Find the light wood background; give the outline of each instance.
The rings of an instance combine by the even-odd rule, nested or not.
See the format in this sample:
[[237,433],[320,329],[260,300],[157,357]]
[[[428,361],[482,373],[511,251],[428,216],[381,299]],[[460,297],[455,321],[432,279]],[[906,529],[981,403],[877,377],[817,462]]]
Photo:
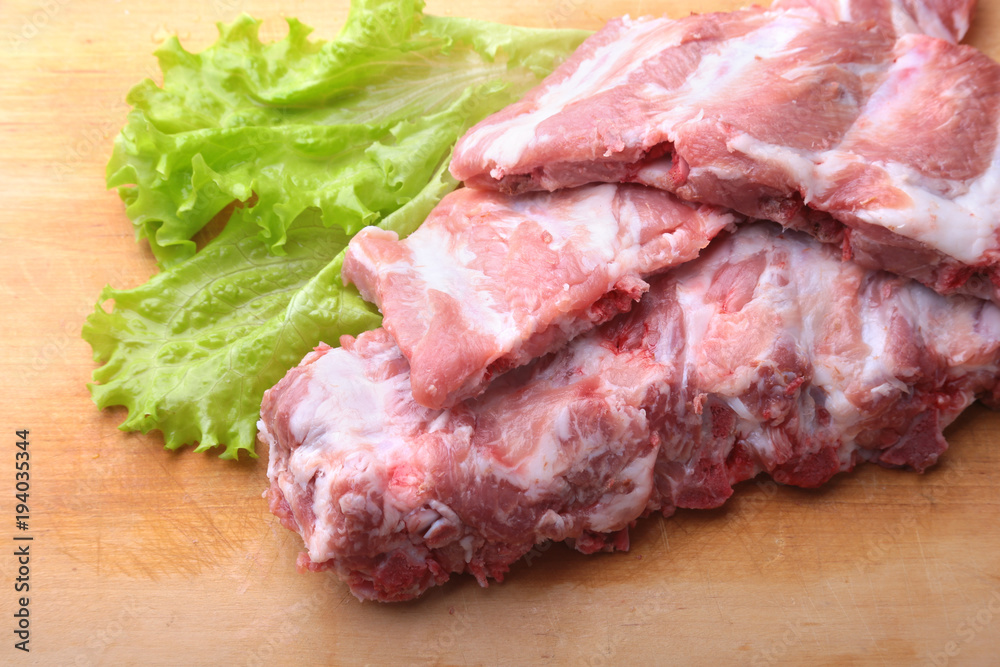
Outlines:
[[[505,583],[482,589],[464,576],[410,604],[359,604],[332,575],[295,573],[298,537],[279,526],[262,501],[267,457],[235,463],[200,454],[165,451],[160,436],[121,433],[119,410],[97,411],[84,388],[95,366],[79,331],[103,284],[138,286],[155,271],[149,251],[135,243],[120,200],[104,189],[103,175],[112,140],[125,118],[124,95],[134,83],[157,72],[152,52],[161,38],[177,32],[188,49],[201,50],[215,39],[214,23],[245,11],[266,19],[263,35],[278,39],[285,31],[281,16],[298,16],[324,38],[332,37],[346,16],[347,1],[132,0],[1,0],[0,5],[0,372],[0,545],[0,611],[0,663],[58,665],[195,664],[583,664],[996,664],[1000,646],[1000,417],[976,406],[947,431],[953,449],[925,476],[866,467],[813,492],[746,483],[725,508],[640,521],[629,554],[583,556],[556,545],[515,566]],[[613,15],[731,9],[742,3],[728,0],[551,0],[538,4],[524,0],[433,0],[428,11],[538,26],[597,28]],[[14,651],[14,430],[32,431],[31,654]],[[1000,0],[985,0],[969,41],[1000,58]]]

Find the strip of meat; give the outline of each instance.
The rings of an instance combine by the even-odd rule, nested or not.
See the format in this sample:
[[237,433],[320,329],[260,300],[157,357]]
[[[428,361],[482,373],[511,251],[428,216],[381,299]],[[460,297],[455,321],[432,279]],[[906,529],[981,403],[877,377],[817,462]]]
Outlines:
[[673,192],[684,199],[728,207],[751,217],[770,219],[843,246],[844,253],[871,267],[886,269],[918,280],[943,294],[961,292],[1000,301],[1000,66],[976,50],[922,35],[908,34],[896,40],[865,23],[825,23],[810,12],[747,10],[725,14],[696,15],[683,19],[615,20],[585,43],[567,63],[520,102],[481,122],[459,141],[451,168],[454,175],[474,186],[517,191],[554,189],[596,181],[635,181]]
[[771,5],[772,10],[780,10],[808,7],[828,21],[860,22],[871,21],[884,31],[899,36],[910,33],[919,33],[958,43],[968,31],[976,0],[776,0]]
[[356,284],[364,297],[380,306],[384,324],[409,362],[413,396],[420,405],[439,409],[481,393],[492,377],[552,351],[575,336],[630,308],[647,289],[646,277],[694,258],[735,216],[708,206],[687,204],[662,191],[633,185],[593,185],[576,189],[514,197],[491,191],[460,189],[446,197],[415,232],[401,242],[395,233],[373,227],[363,230],[350,242],[343,265],[343,282]]
[[321,346],[265,395],[259,429],[270,449],[268,497],[272,511],[305,539],[301,568],[336,571],[359,599],[409,600],[458,572],[471,572],[482,584],[501,579],[511,563],[544,540],[567,540],[583,553],[626,548],[629,523],[648,512],[720,506],[731,494],[733,485],[763,471],[782,483],[814,487],[863,460],[924,471],[946,449],[941,430],[979,395],[996,405],[1000,356],[1000,308],[968,297],[942,297],[910,281],[838,260],[835,250],[797,234],[762,225],[747,227],[710,247],[702,257],[654,280],[650,291],[631,312],[573,340],[561,351],[501,377],[480,397],[445,410],[430,410],[411,400],[407,362],[384,329],[344,338],[340,349]]

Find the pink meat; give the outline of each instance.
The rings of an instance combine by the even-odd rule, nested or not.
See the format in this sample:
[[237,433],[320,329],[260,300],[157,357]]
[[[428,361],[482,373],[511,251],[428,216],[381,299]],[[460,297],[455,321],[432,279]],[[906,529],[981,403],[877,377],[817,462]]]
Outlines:
[[861,22],[870,21],[877,25],[879,29],[897,35],[920,33],[958,43],[968,31],[976,2],[972,0],[776,0],[771,5],[772,10],[783,9],[810,8],[829,21]]
[[409,363],[412,392],[417,403],[435,409],[479,394],[494,376],[554,350],[578,334],[630,308],[648,288],[645,277],[694,258],[719,231],[736,220],[733,215],[708,206],[687,204],[660,190],[631,185],[602,185],[514,197],[491,191],[461,189],[447,196],[417,231],[400,241],[395,233],[372,227],[362,230],[349,244],[343,267],[343,282],[356,284],[365,298],[376,303],[383,314],[383,326],[391,333]]
[[535,367],[525,389],[502,378],[477,402],[442,411],[423,408],[412,400],[406,362],[384,328],[353,338],[345,337],[339,350],[321,346],[264,397],[260,434],[270,446],[270,506],[288,528],[302,533],[308,551],[301,563],[310,569],[335,569],[359,598],[389,601],[412,598],[456,572],[469,571],[485,585],[488,578],[500,580],[510,564],[542,539],[560,540],[624,530],[630,519],[642,513],[653,488],[652,475],[657,449],[641,409],[642,389],[650,383],[657,368],[641,359],[633,366],[626,357],[594,344]]
[[450,169],[469,185],[510,191],[549,190],[596,181],[634,181],[673,192],[683,199],[728,207],[751,217],[771,219],[841,246],[845,254],[872,268],[883,268],[921,281],[943,294],[961,292],[1000,301],[1000,66],[973,49],[915,33],[897,39],[869,23],[828,23],[805,9],[772,12],[754,9],[731,13],[696,15],[681,19],[618,19],[593,36],[555,73],[521,101],[481,122],[460,140]]
[[653,281],[649,292],[633,311],[573,340],[563,350],[497,379],[481,397],[441,411],[422,407],[411,399],[407,362],[385,329],[343,339],[339,350],[321,346],[265,395],[259,428],[270,449],[268,497],[272,511],[305,539],[301,568],[335,570],[359,598],[389,601],[412,598],[456,573],[469,572],[482,582],[501,580],[509,565],[541,541],[566,540],[583,552],[627,548],[629,524],[651,511],[716,507],[732,495],[733,485],[764,471],[782,483],[814,487],[863,460],[924,471],[947,448],[941,430],[978,396],[997,404],[1000,355],[1000,308],[968,297],[942,297],[910,281],[840,261],[833,249],[792,233],[757,224],[717,242],[700,258]]

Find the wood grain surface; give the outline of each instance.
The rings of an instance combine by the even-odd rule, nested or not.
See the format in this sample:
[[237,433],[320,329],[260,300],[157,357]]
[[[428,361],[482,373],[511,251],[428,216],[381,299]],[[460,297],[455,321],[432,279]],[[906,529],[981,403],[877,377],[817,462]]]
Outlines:
[[[96,365],[78,333],[102,286],[129,287],[143,283],[155,270],[149,250],[136,242],[118,196],[103,187],[104,165],[127,110],[123,97],[133,84],[157,73],[152,51],[167,34],[178,33],[188,49],[205,49],[216,37],[215,21],[233,19],[241,10],[265,19],[262,35],[278,39],[285,31],[281,16],[298,16],[323,38],[333,37],[346,16],[347,1],[164,0],[1,0],[0,5],[0,262],[2,405],[0,421],[0,582],[0,663],[60,665],[461,664],[707,664],[998,664],[1000,638],[1000,416],[975,406],[947,431],[953,448],[925,475],[865,467],[812,493],[755,481],[742,485],[725,508],[640,521],[627,554],[583,556],[556,544],[515,565],[506,582],[483,589],[464,576],[410,604],[361,604],[330,574],[296,574],[294,564],[301,542],[268,514],[264,500],[266,457],[229,463],[208,455],[165,451],[160,436],[120,433],[121,410],[97,411],[84,387]],[[534,26],[597,28],[614,15],[732,9],[742,3],[725,0],[551,0],[541,1],[433,0],[427,10]],[[31,653],[15,651],[14,430],[31,429]],[[969,42],[1000,58],[1000,0],[983,0]]]

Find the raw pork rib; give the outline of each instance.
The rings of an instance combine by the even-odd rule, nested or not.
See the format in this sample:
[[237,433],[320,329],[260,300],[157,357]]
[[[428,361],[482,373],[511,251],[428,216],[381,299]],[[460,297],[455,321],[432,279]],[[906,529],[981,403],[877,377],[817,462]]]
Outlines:
[[417,231],[402,241],[392,232],[373,227],[362,230],[349,244],[343,267],[343,282],[356,284],[364,297],[380,306],[384,324],[409,362],[413,396],[419,404],[438,409],[479,394],[492,377],[554,350],[578,334],[630,308],[649,287],[643,278],[694,258],[735,216],[708,206],[686,204],[664,191],[632,185],[594,185],[581,188],[513,197],[492,191],[459,189],[445,198]]
[[590,182],[640,182],[673,192],[684,199],[728,207],[751,217],[770,219],[813,234],[822,240],[843,245],[844,253],[871,268],[882,268],[917,279],[942,293],[963,292],[1000,302],[1000,66],[973,49],[915,33],[895,39],[865,23],[827,23],[808,11],[747,10],[725,14],[694,15],[684,19],[617,19],[586,41],[568,61],[521,101],[482,121],[460,140],[450,169],[471,186],[500,188],[507,191],[548,190]]
[[653,280],[650,291],[631,312],[571,341],[564,349],[496,379],[481,397],[442,411],[424,408],[412,401],[407,363],[385,329],[343,339],[339,349],[320,346],[265,395],[259,429],[270,449],[268,497],[272,511],[305,539],[301,568],[336,571],[359,599],[409,600],[460,571],[500,581],[510,564],[544,540],[567,540],[582,552],[627,548],[629,523],[648,512],[720,506],[731,494],[733,485],[764,470],[782,483],[813,487],[862,460],[923,470],[947,448],[941,431],[978,395],[996,404],[1000,350],[1000,308],[968,297],[942,297],[910,281],[838,260],[833,249],[790,231],[781,236],[772,226],[754,225],[711,245],[702,257]]

